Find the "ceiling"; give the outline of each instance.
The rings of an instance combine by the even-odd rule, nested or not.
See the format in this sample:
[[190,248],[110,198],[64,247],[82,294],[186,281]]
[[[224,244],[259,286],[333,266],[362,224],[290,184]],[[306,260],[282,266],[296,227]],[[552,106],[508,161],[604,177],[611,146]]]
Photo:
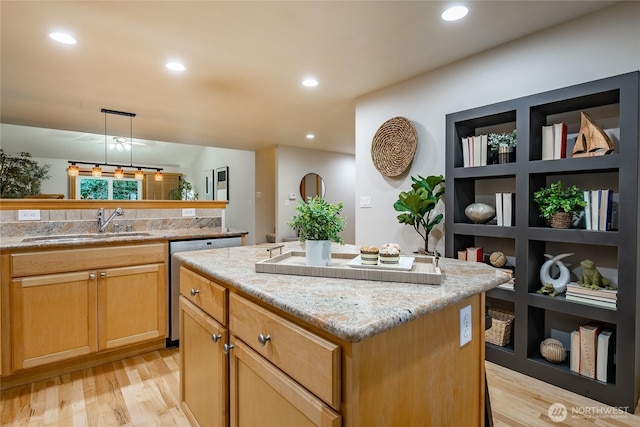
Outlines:
[[[460,22],[443,22],[439,15],[449,2],[421,1],[111,1],[1,1],[0,6],[1,101],[0,122],[97,134],[105,134],[105,118],[100,108],[137,113],[131,127],[134,138],[218,147],[253,150],[276,144],[290,145],[348,153],[355,152],[355,98],[508,42],[614,4],[609,1],[467,1],[471,12]],[[79,41],[75,46],[61,45],[48,38],[49,32],[67,30]],[[163,66],[171,58],[184,62],[187,71],[173,72]],[[316,88],[303,88],[301,80],[314,75],[320,82]],[[311,142],[304,137],[308,132],[316,135]],[[128,135],[130,128],[126,124],[122,132]]]

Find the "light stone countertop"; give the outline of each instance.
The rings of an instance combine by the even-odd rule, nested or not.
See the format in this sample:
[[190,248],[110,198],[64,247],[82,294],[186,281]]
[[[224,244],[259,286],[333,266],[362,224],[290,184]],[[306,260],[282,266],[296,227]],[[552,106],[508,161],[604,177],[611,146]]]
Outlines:
[[[85,238],[76,240],[24,241],[36,236],[0,236],[0,250],[4,251],[20,249],[44,249],[56,247],[70,249],[87,245],[122,243],[127,244],[149,241],[166,240],[170,241],[179,240],[214,238],[239,237],[248,233],[244,231],[222,227],[205,227],[201,228],[181,228],[154,230],[145,230],[132,232],[110,233],[86,233],[69,234],[69,236],[90,236],[95,238]],[[66,236],[62,235],[52,235],[52,237]]]
[[[237,247],[178,253],[174,255],[184,264],[227,284],[266,303],[347,341],[357,342],[380,333],[476,294],[489,290],[509,280],[507,275],[488,265],[445,258],[440,258],[440,265],[443,275],[441,285],[422,285],[403,283],[273,274],[255,272],[255,263],[269,257],[269,253],[266,249],[280,244],[266,244],[254,246]],[[332,252],[358,253],[359,246],[332,244]],[[304,250],[299,242],[284,243],[283,252]]]

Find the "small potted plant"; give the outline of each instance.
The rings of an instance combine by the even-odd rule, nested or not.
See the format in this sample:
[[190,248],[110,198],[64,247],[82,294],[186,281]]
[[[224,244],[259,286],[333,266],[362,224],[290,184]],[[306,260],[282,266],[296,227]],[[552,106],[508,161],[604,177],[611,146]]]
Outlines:
[[490,133],[488,136],[488,145],[492,151],[497,151],[498,157],[498,163],[508,163],[513,161],[514,159],[515,148],[517,144],[516,131],[515,129],[510,133]]
[[563,182],[559,181],[552,184],[548,187],[542,188],[534,193],[533,199],[539,206],[540,216],[548,220],[552,228],[569,228],[574,215],[578,215],[586,205],[586,203],[583,198],[583,191],[574,185],[563,189]]
[[434,216],[434,210],[439,201],[444,198],[445,190],[443,175],[423,177],[418,175],[418,177],[411,177],[413,182],[411,190],[406,192],[401,192],[397,200],[393,205],[395,210],[402,213],[397,216],[399,223],[404,224],[411,225],[424,241],[424,247],[418,251],[428,253],[428,241],[429,235],[434,227],[442,221],[443,217],[442,212]]
[[340,214],[343,208],[343,203],[341,202],[334,204],[329,203],[319,196],[309,197],[306,201],[301,200],[296,208],[297,213],[288,224],[292,228],[298,232],[299,240],[305,242],[306,258],[307,265],[322,266],[329,266],[331,259],[331,242],[345,244],[342,238],[339,234],[344,228],[345,222],[345,218]]

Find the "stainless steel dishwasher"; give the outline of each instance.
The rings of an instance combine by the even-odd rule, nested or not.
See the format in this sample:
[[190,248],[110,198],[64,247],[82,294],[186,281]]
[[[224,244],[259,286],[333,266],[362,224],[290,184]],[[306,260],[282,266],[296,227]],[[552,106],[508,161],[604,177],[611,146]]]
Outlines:
[[179,252],[193,251],[238,246],[242,246],[242,237],[227,237],[189,240],[175,241],[169,241],[169,248],[170,255],[169,276],[170,280],[169,289],[169,310],[168,315],[169,335],[166,341],[167,347],[175,346],[179,344],[179,304],[180,286],[179,282],[180,274],[179,268],[180,264],[172,255]]

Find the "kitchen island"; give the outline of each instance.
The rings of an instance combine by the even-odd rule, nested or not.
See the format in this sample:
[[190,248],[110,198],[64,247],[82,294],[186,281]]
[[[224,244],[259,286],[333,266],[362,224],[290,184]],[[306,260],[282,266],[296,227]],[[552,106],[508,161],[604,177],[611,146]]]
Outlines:
[[[428,285],[260,273],[255,272],[255,263],[269,257],[268,245],[183,253],[175,255],[181,262],[181,397],[186,414],[195,425],[306,425],[357,426],[390,425],[406,426],[481,425],[484,412],[484,292],[508,280],[506,275],[487,265],[448,259],[439,260],[443,275],[441,285]],[[461,309],[471,307],[470,322],[471,340],[461,345]],[[333,245],[332,250],[355,254],[359,248],[351,245]],[[297,241],[285,244],[283,251],[303,249]]]

